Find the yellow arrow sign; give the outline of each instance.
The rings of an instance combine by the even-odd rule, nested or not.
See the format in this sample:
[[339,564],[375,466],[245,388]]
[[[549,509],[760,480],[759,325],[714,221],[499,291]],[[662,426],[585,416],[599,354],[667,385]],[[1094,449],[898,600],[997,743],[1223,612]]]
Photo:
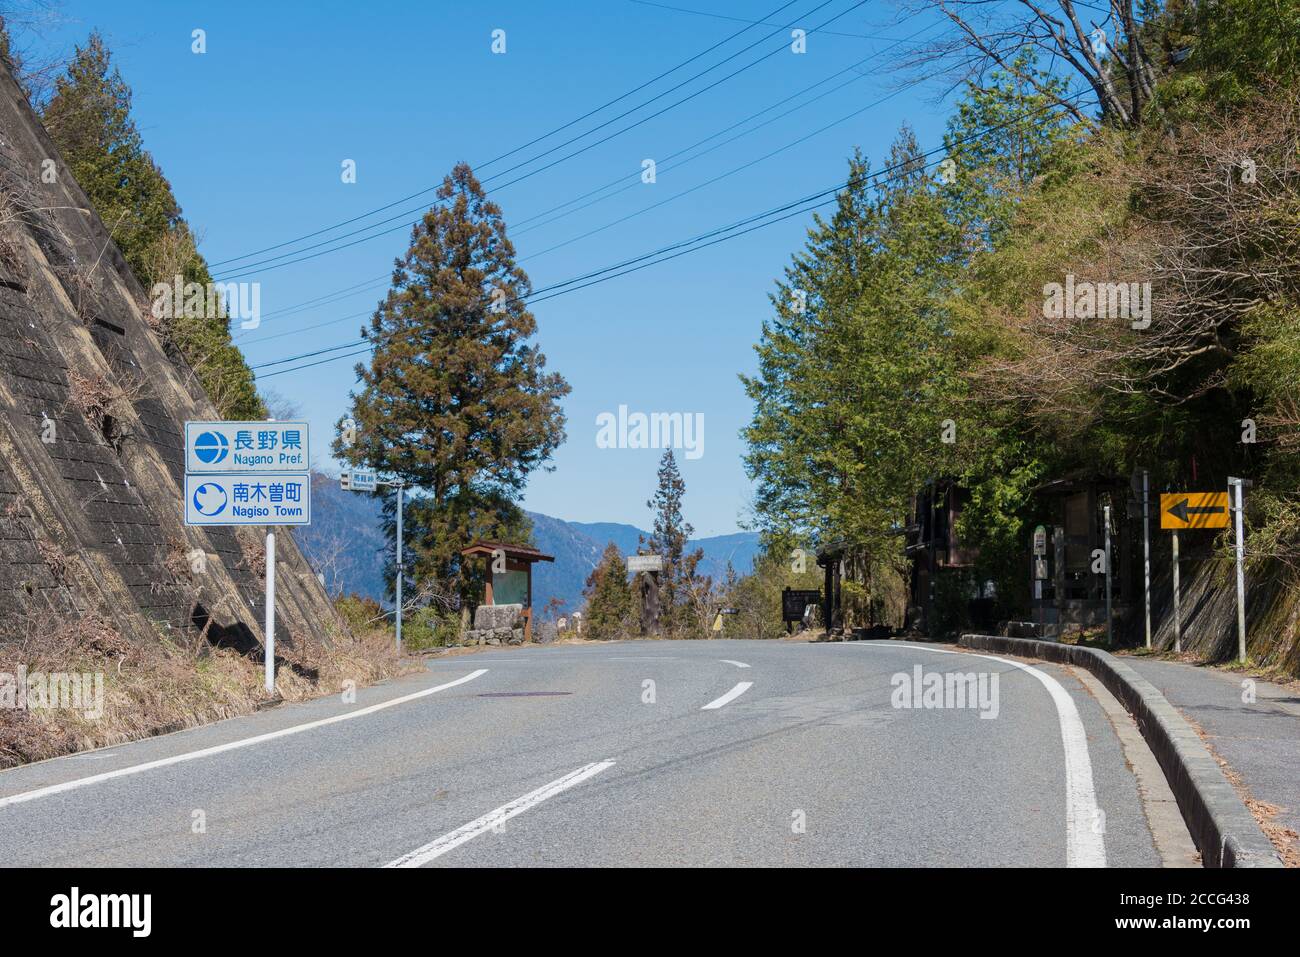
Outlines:
[[1227,527],[1230,523],[1229,500],[1228,492],[1214,492],[1162,493],[1160,505],[1161,529],[1207,529]]

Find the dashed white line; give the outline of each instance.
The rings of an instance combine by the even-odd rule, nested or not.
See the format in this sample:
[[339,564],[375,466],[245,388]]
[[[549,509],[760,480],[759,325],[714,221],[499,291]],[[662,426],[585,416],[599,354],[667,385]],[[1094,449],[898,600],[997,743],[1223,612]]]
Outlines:
[[386,868],[416,868],[428,863],[490,829],[495,827],[552,797],[596,775],[615,764],[612,759],[589,764],[539,788],[484,815],[385,865]]
[[721,659],[722,663],[728,663],[740,668],[750,668],[749,664],[734,660],[728,659]]
[[106,772],[0,798],[0,808],[80,788],[118,778],[247,747],[375,713],[405,703],[466,683],[487,673],[487,669],[478,669],[470,674],[443,684],[338,715],[219,745]]
[[725,694],[713,701],[703,706],[700,710],[710,710],[719,709],[737,698],[748,690],[753,684],[753,682],[740,682]]

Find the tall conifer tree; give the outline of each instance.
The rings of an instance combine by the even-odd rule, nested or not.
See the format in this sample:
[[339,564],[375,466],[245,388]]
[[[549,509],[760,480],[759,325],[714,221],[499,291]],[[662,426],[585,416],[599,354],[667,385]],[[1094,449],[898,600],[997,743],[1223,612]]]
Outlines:
[[545,357],[532,341],[537,325],[523,302],[532,287],[517,263],[500,208],[489,200],[467,164],[461,163],[444,179],[435,204],[413,228],[408,252],[395,263],[392,286],[362,334],[375,348],[369,364],[356,366],[362,389],[352,395],[351,416],[356,423],[354,444],[336,441],[335,451],[350,461],[402,479],[414,490],[406,516],[408,571],[441,594],[468,597],[477,585],[460,566],[459,550],[475,538],[527,542],[530,526],[516,502],[530,473],[544,465],[566,436],[560,401],[570,388],[561,375],[545,372]]

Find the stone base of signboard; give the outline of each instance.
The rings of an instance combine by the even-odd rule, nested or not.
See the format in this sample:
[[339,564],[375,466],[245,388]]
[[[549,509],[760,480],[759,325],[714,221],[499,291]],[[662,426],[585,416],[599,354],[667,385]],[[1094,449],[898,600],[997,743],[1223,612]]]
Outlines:
[[482,605],[476,609],[474,617],[474,628],[466,631],[461,644],[474,645],[515,645],[522,644],[524,639],[523,614],[523,606],[517,603],[502,605]]

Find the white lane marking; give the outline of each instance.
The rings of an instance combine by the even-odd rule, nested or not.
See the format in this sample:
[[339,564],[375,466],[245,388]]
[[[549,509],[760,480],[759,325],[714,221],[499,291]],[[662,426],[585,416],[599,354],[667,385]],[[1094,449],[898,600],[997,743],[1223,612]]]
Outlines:
[[478,669],[470,674],[446,683],[356,710],[252,737],[106,772],[0,798],[0,808],[80,788],[118,778],[258,744],[317,728],[364,716],[439,692],[475,679],[486,673],[488,669]]
[[724,695],[702,707],[701,710],[708,710],[719,709],[737,698],[748,690],[753,684],[753,682],[740,682]]
[[[1097,802],[1085,729],[1073,699],[1055,678],[1028,664],[973,650],[959,652],[907,644],[906,648],[937,653],[982,657],[1015,667],[1031,674],[1043,684],[1052,698],[1058,714],[1065,759],[1066,830],[1067,868],[1106,867],[1104,836],[1100,831],[1102,818]],[[887,646],[861,643],[862,647],[883,647]]]
[[495,827],[552,797],[592,777],[615,764],[612,759],[589,764],[539,788],[484,815],[385,865],[384,868],[416,868],[424,865],[488,830]]
[[734,660],[726,659],[720,659],[724,663],[728,663],[740,668],[750,668],[749,664]]

